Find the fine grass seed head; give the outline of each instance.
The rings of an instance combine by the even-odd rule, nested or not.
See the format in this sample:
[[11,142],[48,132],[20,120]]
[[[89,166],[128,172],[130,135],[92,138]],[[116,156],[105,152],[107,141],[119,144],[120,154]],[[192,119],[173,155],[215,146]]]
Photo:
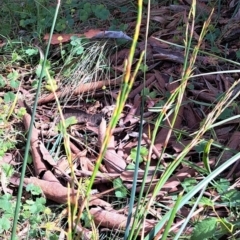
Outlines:
[[[109,52],[113,47],[106,42],[100,41],[93,42],[85,41],[86,40],[74,37],[71,42],[71,48],[67,58],[65,59],[65,63],[62,69],[61,74],[64,76],[60,86],[64,94],[65,91],[70,93],[63,99],[67,102],[71,98],[73,91],[70,92],[69,91],[69,88],[74,89],[78,88],[82,84],[100,81],[101,80],[105,80],[110,78],[110,64],[106,57]],[[89,94],[92,95],[94,92],[94,88]]]

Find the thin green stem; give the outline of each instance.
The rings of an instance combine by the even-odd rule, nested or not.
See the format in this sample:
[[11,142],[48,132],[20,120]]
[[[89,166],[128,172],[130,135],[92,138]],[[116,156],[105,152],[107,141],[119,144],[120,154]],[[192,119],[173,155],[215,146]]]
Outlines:
[[[131,226],[132,212],[133,207],[135,199],[136,190],[138,173],[139,166],[140,152],[142,139],[143,129],[143,116],[145,100],[145,84],[146,74],[144,71],[143,92],[141,100],[141,104],[140,113],[141,111],[140,118],[140,124],[139,135],[138,139],[137,152],[135,166],[134,173],[133,186],[131,192],[128,215],[124,239],[132,239],[133,236],[136,229],[136,225],[138,221],[138,215],[139,217],[138,210],[140,206],[141,202],[141,200],[143,195],[144,187],[146,180],[147,173],[150,165],[150,161],[147,162],[146,168],[144,174],[143,182],[142,183],[137,205],[132,226]],[[146,40],[148,35],[148,30],[150,18],[150,7],[151,1],[149,0],[148,3],[148,15],[147,22],[146,27],[147,25],[146,34]],[[145,42],[145,52],[147,49],[147,39]],[[144,65],[146,62],[146,55],[144,55]],[[129,234],[130,226],[131,230],[130,235]]]
[[[131,47],[129,56],[126,62],[125,73],[123,84],[117,98],[115,110],[114,109],[113,115],[109,124],[107,128],[103,143],[101,147],[99,155],[96,161],[96,164],[91,177],[90,180],[86,193],[86,197],[84,200],[80,209],[80,212],[82,212],[88,200],[93,183],[103,158],[106,152],[106,150],[112,134],[112,130],[114,129],[117,124],[120,115],[124,107],[124,105],[126,101],[134,82],[134,77],[135,77],[140,65],[141,64],[138,64],[132,77],[131,76],[131,71],[133,59],[139,35],[141,23],[142,15],[142,0],[139,0],[138,14],[136,28],[133,40]],[[141,56],[139,60],[139,63],[142,61],[143,55],[142,53]]]
[[38,84],[35,100],[33,108],[33,115],[31,118],[27,140],[26,145],[24,157],[21,174],[20,182],[18,190],[17,201],[15,209],[13,224],[11,236],[11,240],[15,239],[17,224],[20,210],[20,206],[23,188],[24,178],[28,159],[28,155],[30,150],[30,143],[33,126],[35,118],[35,115],[37,107],[38,98],[40,91],[42,82],[43,74],[45,67],[50,46],[51,40],[53,33],[55,25],[59,10],[60,6],[60,0],[58,0],[58,2],[56,8],[52,26],[48,43],[47,47],[46,52],[42,66],[40,77]]

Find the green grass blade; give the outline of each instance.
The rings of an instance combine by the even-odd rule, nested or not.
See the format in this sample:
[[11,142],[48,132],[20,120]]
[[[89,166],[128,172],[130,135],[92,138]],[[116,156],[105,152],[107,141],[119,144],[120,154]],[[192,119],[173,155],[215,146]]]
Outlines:
[[[138,137],[137,155],[136,164],[134,172],[133,185],[131,192],[127,222],[126,227],[125,236],[123,237],[130,239],[134,239],[136,238],[138,234],[136,234],[137,225],[139,222],[139,216],[142,216],[138,214],[138,213],[141,206],[145,183],[146,183],[147,175],[150,164],[150,159],[148,158],[143,178],[136,208],[133,221],[132,226],[130,226],[131,218],[132,220],[132,210],[134,205],[136,190],[138,173],[140,152],[142,139],[143,129],[143,118],[145,99],[145,89],[146,73],[144,70],[143,77],[143,94],[141,99],[140,120],[139,139]],[[147,40],[148,36],[150,17],[151,1],[151,0],[148,0],[148,10],[145,37]],[[147,58],[146,53],[144,56],[144,64],[146,64]],[[147,52],[147,41],[145,41],[145,52]],[[132,227],[129,235],[127,236],[128,232],[128,228],[130,231],[130,227],[131,227]],[[139,232],[140,230],[140,226],[137,231]],[[135,70],[135,74],[137,73]],[[135,232],[135,236],[134,238],[134,234]]]
[[211,170],[209,162],[209,154],[211,147],[212,144],[214,140],[212,139],[210,139],[205,146],[203,153],[203,162],[205,167],[209,174],[211,171]]
[[180,236],[187,225],[189,221],[192,216],[192,215],[197,207],[200,200],[201,200],[203,193],[204,193],[207,186],[207,184],[202,190],[199,195],[187,217],[183,223],[181,227],[178,232],[174,238],[174,240],[180,239],[179,238]]
[[124,107],[124,106],[134,82],[136,74],[139,68],[143,58],[144,53],[142,53],[140,57],[136,68],[133,75],[131,76],[132,72],[131,72],[134,55],[137,44],[140,31],[142,16],[142,0],[138,0],[138,14],[136,27],[134,36],[129,55],[127,61],[126,59],[125,68],[125,74],[121,88],[117,98],[116,105],[111,119],[107,128],[103,143],[101,147],[100,152],[96,161],[96,164],[94,168],[93,173],[90,179],[86,193],[86,196],[84,200],[80,209],[80,213],[82,212],[89,198],[92,187],[99,168],[103,158],[106,152],[108,144],[110,140],[112,134],[112,130],[114,129],[117,124],[120,115]]
[[178,197],[176,202],[175,203],[170,215],[169,219],[164,231],[163,235],[161,239],[164,240],[166,240],[168,236],[169,232],[169,230],[175,218],[176,214],[178,210],[178,207],[182,199],[182,194],[184,193],[180,193]]
[[[215,170],[213,171],[206,177],[194,188],[182,198],[182,200],[178,207],[178,210],[186,204],[187,204],[189,200],[203,188],[207,185],[215,178],[218,176],[225,170],[237,161],[238,161],[240,157],[240,153],[239,153],[235,155]],[[168,212],[154,228],[145,238],[145,240],[150,240],[154,238],[154,237],[166,223],[168,220],[171,214],[172,209],[171,211]]]
[[45,67],[49,50],[50,49],[50,45],[58,14],[60,6],[60,0],[58,0],[52,25],[51,32],[50,30],[50,35],[47,47],[46,52],[42,66],[36,94],[35,100],[33,108],[33,113],[30,124],[27,140],[22,168],[20,182],[18,190],[17,201],[14,216],[13,225],[12,229],[11,240],[14,240],[15,238],[17,225],[19,212],[20,212],[20,204],[22,195],[24,178],[25,176],[26,168],[28,159],[28,155],[30,150],[30,143],[33,126],[34,123],[36,110],[37,106],[38,98],[40,91],[42,82],[43,74]]

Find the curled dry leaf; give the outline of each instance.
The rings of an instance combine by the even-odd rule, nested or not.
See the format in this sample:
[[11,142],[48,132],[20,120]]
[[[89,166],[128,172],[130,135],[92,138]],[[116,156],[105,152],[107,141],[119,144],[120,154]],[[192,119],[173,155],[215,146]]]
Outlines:
[[[93,91],[93,92],[98,89],[102,89],[105,86],[117,85],[121,83],[122,81],[122,77],[118,77],[118,78],[110,80],[96,81],[88,83],[82,84],[81,84],[77,87],[73,89],[71,88],[67,89],[67,91],[57,91],[56,94],[58,98],[62,98],[69,95],[73,94],[74,95],[79,95],[79,94]],[[39,105],[53,101],[54,101],[55,97],[53,93],[48,94],[50,95],[46,95],[39,99],[38,103]]]
[[[101,32],[101,31],[97,29],[93,29],[86,32],[87,33],[79,34],[53,34],[51,41],[51,44],[54,45],[65,43],[70,41],[71,37],[74,36],[81,37],[92,38],[97,35],[97,34]],[[50,36],[49,34],[45,34],[44,39],[46,41],[48,41]]]
[[[121,172],[126,168],[126,163],[124,159],[116,153],[115,149],[114,140],[114,136],[111,136],[110,141],[107,148],[104,158],[105,165],[108,171],[112,173]],[[99,136],[98,134],[99,140],[99,145],[102,146],[106,132],[106,121],[107,120],[103,119],[99,127]]]
[[[61,204],[66,204],[68,201],[68,196],[69,190],[68,188],[63,186],[56,180],[52,179],[51,181],[47,181],[43,180],[33,177],[29,178],[25,178],[24,181],[25,186],[31,183],[35,185],[40,187],[47,199],[49,199]],[[89,206],[99,206],[105,209],[111,210],[112,209],[112,205],[103,200],[98,198],[99,197],[91,196],[90,195]],[[79,206],[82,202],[82,198],[76,199],[77,194],[77,190],[72,190],[71,188],[70,193],[70,202],[73,204],[79,204]],[[20,176],[13,176],[11,179],[11,183],[17,186],[19,185],[20,181]],[[52,174],[49,170],[47,174]]]
[[206,90],[202,91],[201,89],[201,91],[197,90],[190,90],[190,92],[194,95],[196,99],[204,100],[204,101],[212,103],[216,101],[216,96],[208,91]]
[[71,142],[70,143],[70,147],[74,154],[76,154],[80,163],[82,171],[83,170],[89,171],[87,170],[93,171],[94,167],[92,163],[86,156],[87,150],[81,151]]
[[42,159],[48,162],[51,166],[55,166],[57,165],[53,158],[52,157],[49,152],[45,147],[43,143],[40,141],[38,143],[40,152],[42,155]]
[[[121,229],[125,229],[127,221],[127,217],[123,215],[113,211],[107,211],[99,207],[95,207],[90,209],[90,213],[93,217],[95,224],[99,225],[112,229],[116,229],[120,230]],[[147,219],[141,229],[142,231],[143,229],[144,233],[147,233],[155,226],[156,222],[151,220],[149,220]],[[131,223],[132,225],[132,220]]]
[[200,121],[201,121],[197,116],[195,113],[195,112],[190,104],[189,104],[185,106],[184,105],[183,115],[185,122],[186,120],[187,126],[190,129],[195,129],[200,125]]
[[[32,133],[30,142],[31,146],[31,150],[33,159],[34,169],[37,175],[39,176],[42,172],[47,170],[46,166],[43,161],[42,158],[43,155],[42,154],[40,150],[39,146],[41,143],[38,139],[38,130],[34,127],[33,126]],[[23,116],[23,120],[24,124],[26,130],[28,130],[30,125],[31,119],[31,118],[30,114],[27,113]],[[24,108],[24,104],[20,101],[19,100],[19,105]]]

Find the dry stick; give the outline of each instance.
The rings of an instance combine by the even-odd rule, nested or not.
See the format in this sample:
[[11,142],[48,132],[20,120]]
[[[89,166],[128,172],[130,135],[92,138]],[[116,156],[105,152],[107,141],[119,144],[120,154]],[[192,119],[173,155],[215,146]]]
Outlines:
[[[92,90],[100,89],[105,86],[108,86],[120,84],[122,81],[122,76],[112,80],[106,80],[95,82],[80,84],[77,88],[73,89],[74,88],[69,88],[67,91],[61,92],[60,91],[56,92],[57,97],[60,98],[64,97],[70,94],[77,95],[83,93],[88,92]],[[38,103],[39,105],[42,104],[50,102],[55,100],[55,97],[53,93],[50,93],[50,94],[39,99]]]

